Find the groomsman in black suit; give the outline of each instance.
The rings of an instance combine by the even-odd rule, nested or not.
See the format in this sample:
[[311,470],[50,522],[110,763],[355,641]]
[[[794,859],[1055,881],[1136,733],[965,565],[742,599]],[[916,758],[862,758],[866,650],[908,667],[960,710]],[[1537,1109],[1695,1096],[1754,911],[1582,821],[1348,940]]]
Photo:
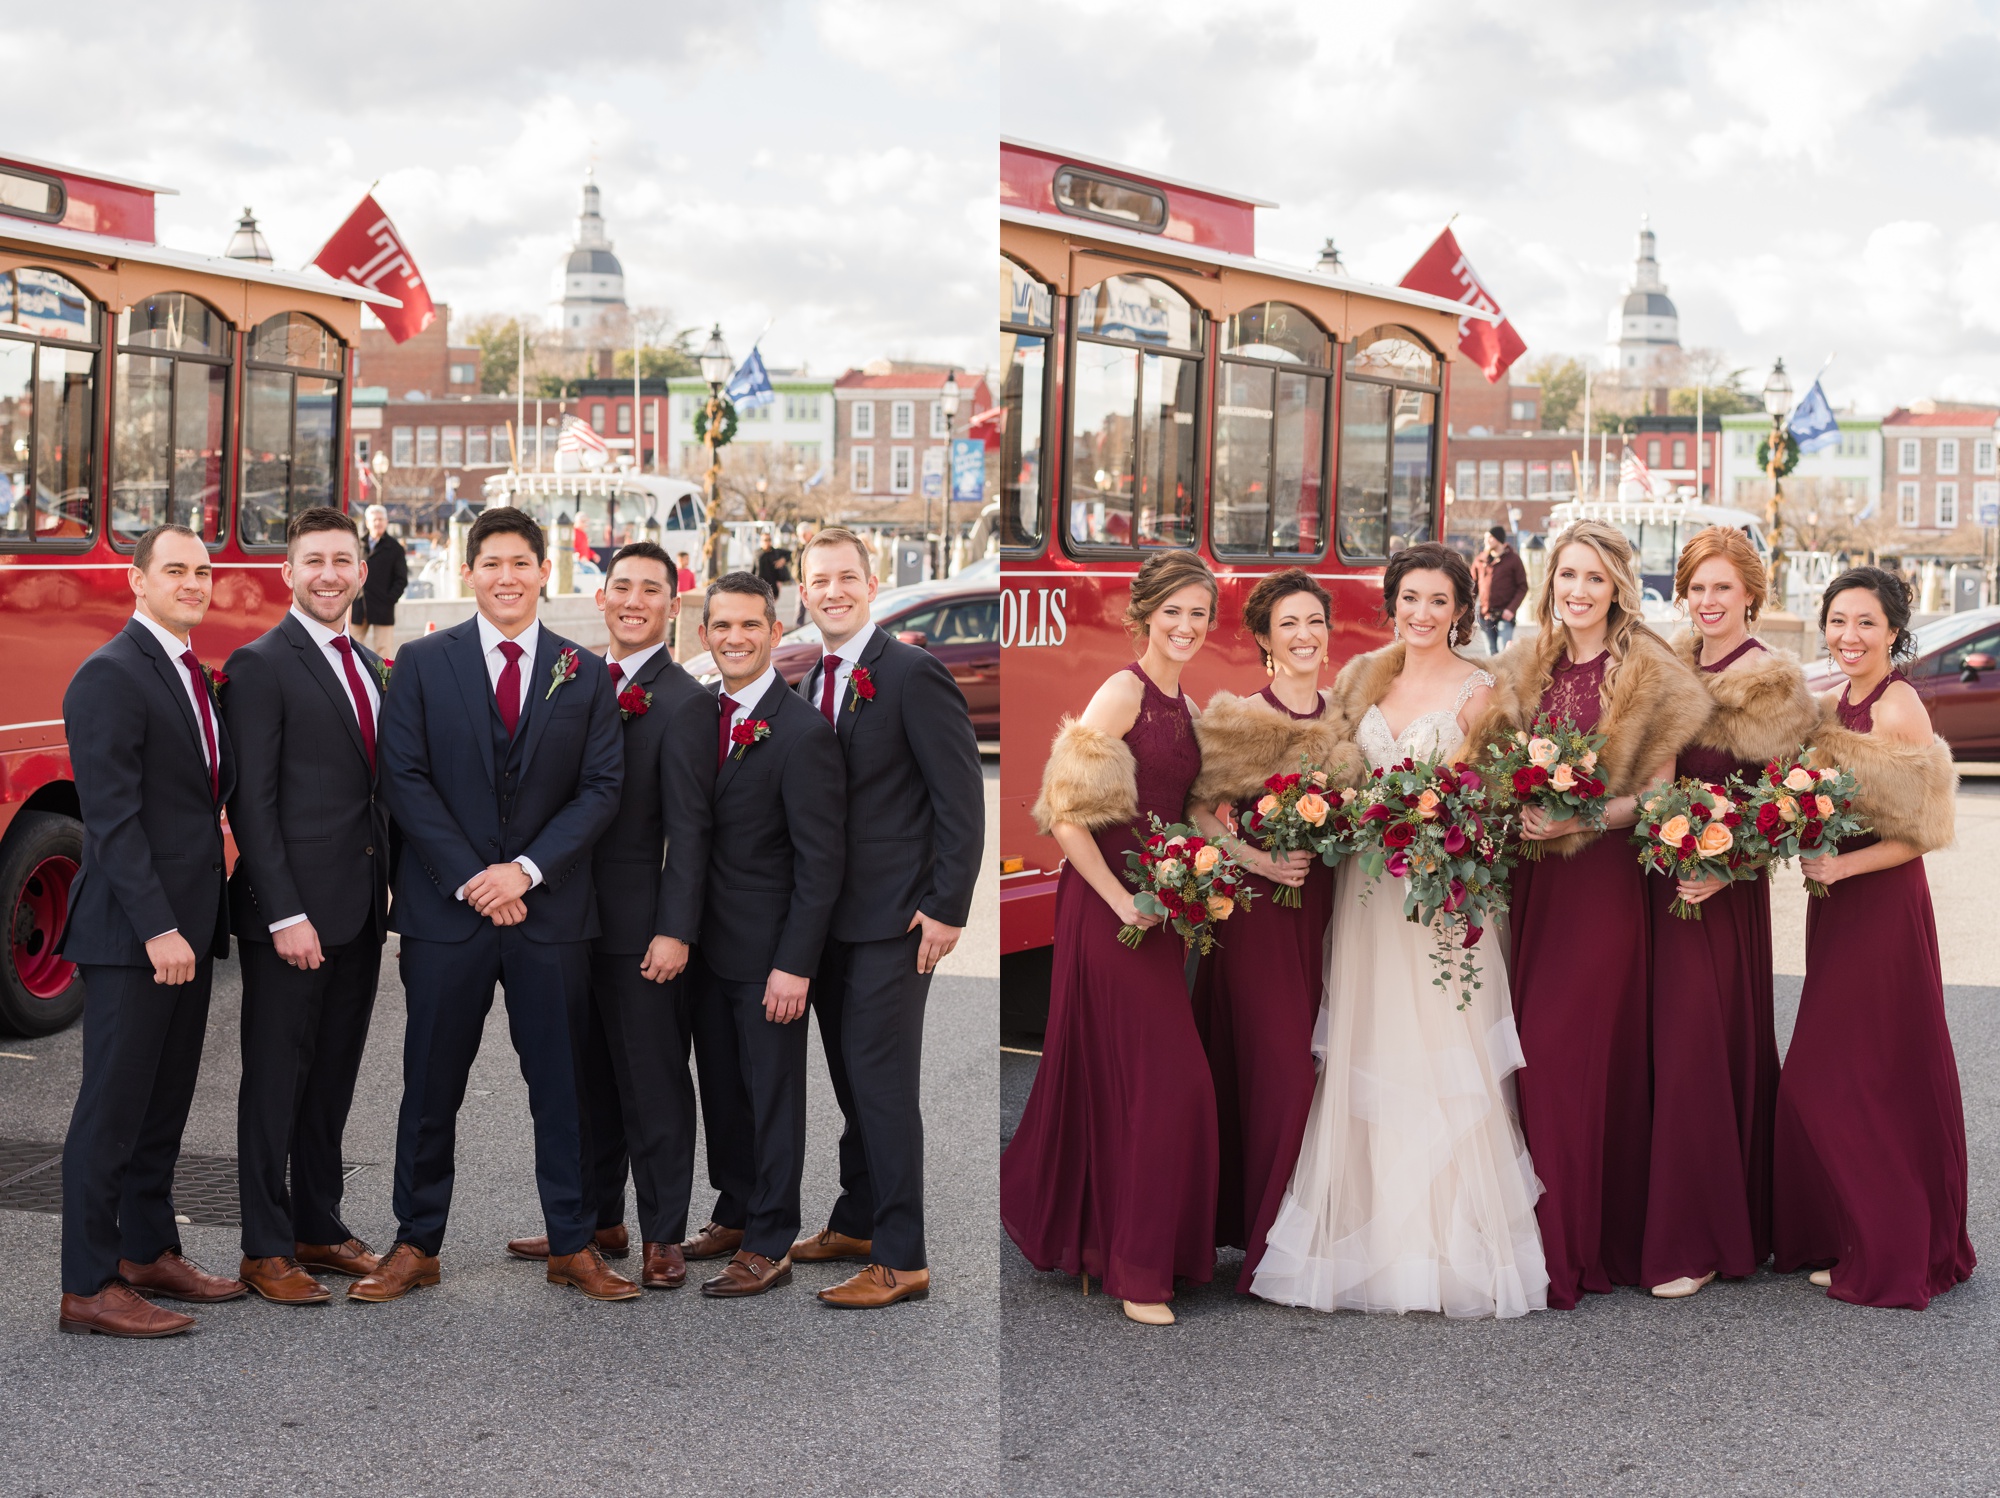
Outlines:
[[842,878],[846,784],[832,728],[789,689],[770,662],[780,634],[773,588],[750,573],[730,573],[709,586],[700,634],[721,676],[710,744],[699,752],[714,756],[712,848],[694,970],[694,1039],[711,1176],[720,1196],[708,1225],[682,1248],[687,1259],[730,1257],[720,1274],[702,1285],[704,1295],[732,1298],[759,1294],[791,1279],[790,1247],[799,1229],[806,1121],[806,1009]]
[[206,546],[192,529],[168,524],[141,536],[127,572],[136,609],[122,630],[81,664],[64,695],[65,728],[84,828],[83,854],[63,941],[63,954],[80,967],[86,991],[82,1080],[64,1148],[60,1330],[128,1337],[165,1337],[192,1328],[194,1319],[150,1304],[141,1295],[195,1302],[231,1300],[248,1293],[242,1282],[208,1274],[181,1255],[171,1187],[201,1058],[214,960],[229,951],[222,809],[236,776],[233,755],[211,683],[190,639],[210,605],[211,567]]
[[[595,1209],[597,1246],[610,1258],[628,1253],[624,1186],[629,1162],[636,1189],[643,1242],[642,1286],[669,1290],[686,1282],[682,1245],[692,1184],[695,1137],[695,1093],[688,1062],[692,1020],[685,971],[699,926],[708,862],[717,709],[715,700],[666,653],[665,638],[679,610],[676,567],[656,542],[635,542],[616,551],[596,599],[610,636],[606,662],[623,721],[624,781],[618,814],[592,855],[601,933],[592,946],[589,1003],[573,1029],[579,1046],[587,1208]],[[511,1240],[507,1250],[519,1258],[546,1259],[549,1240],[537,1236]]]
[[379,743],[382,783],[402,840],[393,907],[408,1012],[394,1188],[397,1242],[378,1268],[349,1287],[349,1299],[384,1302],[436,1281],[453,1183],[456,1119],[497,983],[504,986],[510,1031],[531,1096],[538,1187],[550,1244],[547,1278],[597,1299],[634,1299],[644,1292],[608,1267],[593,1240],[593,1214],[585,1204],[577,1079],[569,1028],[587,990],[590,942],[599,932],[589,856],[617,812],[622,776],[618,710],[603,660],[545,629],[535,615],[549,567],[542,528],[519,508],[484,510],[469,528],[464,571],[478,606],[474,618],[401,647],[385,702]]
[[839,1151],[842,1192],[823,1231],[792,1246],[796,1260],[859,1259],[866,1266],[851,1278],[819,1292],[820,1300],[840,1308],[877,1308],[929,1293],[922,1187],[921,1048],[930,974],[957,943],[969,916],[983,843],[984,787],[976,737],[964,699],[947,669],[927,651],[893,638],[871,623],[870,610],[878,585],[861,538],[835,526],[814,534],[800,558],[802,597],[822,635],[824,658],[800,684],[800,694],[835,725],[844,754],[848,799],[846,875],[812,997],[833,1087],[845,1120]]
[[276,627],[231,655],[223,710],[239,768],[228,810],[240,857],[230,883],[232,925],[239,939],[243,983],[238,1138],[243,1259],[238,1276],[265,1299],[287,1305],[325,1302],[331,1294],[311,1273],[314,1268],[359,1278],[380,1261],[341,1221],[341,1142],[369,1029],[386,931],[390,847],[387,815],[378,798],[377,734],[386,669],[379,657],[350,637],[347,615],[368,574],[356,526],[341,510],[315,506],[292,518],[283,573],[294,604]]

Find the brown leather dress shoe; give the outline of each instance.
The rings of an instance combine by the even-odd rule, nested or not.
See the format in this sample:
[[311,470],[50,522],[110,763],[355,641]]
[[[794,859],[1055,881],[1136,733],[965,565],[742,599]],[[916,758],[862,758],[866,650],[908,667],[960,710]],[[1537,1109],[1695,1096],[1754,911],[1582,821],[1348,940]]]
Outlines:
[[680,1244],[645,1242],[642,1283],[645,1288],[673,1289],[681,1287],[687,1279],[686,1261]]
[[58,1322],[61,1333],[96,1334],[126,1338],[159,1338],[189,1331],[195,1324],[195,1318],[151,1304],[121,1281],[112,1281],[93,1296],[81,1296],[69,1293],[62,1294]]
[[290,1257],[286,1256],[242,1258],[238,1277],[254,1291],[268,1301],[290,1305],[319,1304],[331,1300],[331,1292]]
[[357,1280],[347,1290],[347,1299],[373,1303],[388,1302],[399,1298],[416,1288],[437,1285],[440,1281],[439,1261],[435,1256],[424,1255],[412,1245],[398,1242],[381,1262],[377,1269]]
[[144,1295],[196,1303],[213,1303],[237,1299],[249,1293],[248,1287],[240,1280],[210,1274],[175,1251],[167,1250],[151,1263],[142,1265],[121,1258],[118,1266],[120,1279]]
[[311,1271],[331,1272],[358,1278],[373,1272],[381,1264],[381,1256],[377,1255],[361,1240],[351,1237],[342,1243],[333,1245],[295,1244],[294,1257],[300,1265]]
[[927,1298],[930,1280],[929,1270],[895,1271],[878,1264],[871,1264],[847,1280],[817,1292],[818,1298],[826,1304],[839,1308],[877,1309],[905,1300],[921,1300]]
[[801,1238],[791,1247],[790,1256],[795,1262],[827,1262],[845,1260],[867,1261],[872,1250],[872,1240],[855,1238],[827,1229],[809,1238]]
[[716,1298],[741,1298],[760,1294],[789,1282],[792,1276],[792,1261],[790,1255],[775,1263],[763,1255],[747,1250],[739,1250],[732,1256],[719,1275],[703,1284],[700,1291],[703,1295]]
[[[623,1259],[629,1255],[629,1233],[624,1223],[600,1229],[594,1234],[594,1242],[605,1258]],[[546,1234],[509,1240],[505,1250],[509,1255],[526,1260],[543,1261],[549,1258],[548,1238]]]
[[734,1253],[741,1247],[745,1232],[739,1228],[726,1228],[710,1220],[693,1238],[681,1243],[682,1252],[686,1260],[704,1260],[724,1257]]
[[593,1241],[577,1253],[552,1257],[548,1260],[546,1278],[551,1283],[572,1285],[594,1300],[617,1301],[639,1298],[644,1294],[641,1287],[608,1267],[600,1250]]

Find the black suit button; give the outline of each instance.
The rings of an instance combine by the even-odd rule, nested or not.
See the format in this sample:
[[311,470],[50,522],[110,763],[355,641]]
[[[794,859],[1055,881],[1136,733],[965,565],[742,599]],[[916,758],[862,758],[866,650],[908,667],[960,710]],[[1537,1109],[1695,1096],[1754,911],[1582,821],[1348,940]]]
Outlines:
[[364,849],[364,854],[367,856],[373,856],[374,850],[372,846],[369,846]]
[[212,863],[212,871],[222,871],[223,865],[220,861]]

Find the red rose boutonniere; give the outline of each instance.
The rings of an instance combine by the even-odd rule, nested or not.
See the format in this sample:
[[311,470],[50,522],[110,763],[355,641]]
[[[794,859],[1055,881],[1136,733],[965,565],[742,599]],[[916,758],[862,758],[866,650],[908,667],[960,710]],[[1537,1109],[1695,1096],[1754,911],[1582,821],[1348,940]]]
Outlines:
[[551,677],[551,685],[545,696],[545,700],[551,697],[560,686],[576,677],[579,667],[579,653],[574,647],[565,647],[559,655],[552,668]]
[[769,723],[764,720],[745,719],[732,729],[731,739],[735,746],[731,758],[741,759],[748,747],[769,737],[771,730]]
[[622,718],[628,720],[635,716],[643,716],[649,709],[654,696],[651,692],[643,688],[636,681],[628,683],[616,699]]
[[870,702],[875,698],[876,688],[871,675],[867,668],[857,665],[851,671],[851,693],[848,706],[850,711],[857,710],[861,703]]
[[386,692],[390,683],[393,665],[393,660],[379,659],[374,663],[374,670],[377,678],[379,691]]
[[221,689],[228,685],[229,677],[225,672],[218,668],[203,663],[200,668],[212,694],[219,699]]

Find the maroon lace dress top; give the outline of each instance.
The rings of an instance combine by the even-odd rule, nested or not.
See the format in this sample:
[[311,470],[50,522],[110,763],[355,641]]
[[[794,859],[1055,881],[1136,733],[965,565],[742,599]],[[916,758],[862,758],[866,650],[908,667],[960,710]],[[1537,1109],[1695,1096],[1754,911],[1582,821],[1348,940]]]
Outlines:
[[[1311,1046],[1326,973],[1325,940],[1333,912],[1334,870],[1315,860],[1301,890],[1300,908],[1278,904],[1273,883],[1252,875],[1256,899],[1221,928],[1219,946],[1204,963],[1197,985],[1197,1009],[1215,1085],[1220,1147],[1216,1243],[1246,1250],[1237,1291],[1246,1295],[1299,1152],[1317,1075]],[[1276,710],[1297,721],[1317,720],[1326,709],[1295,713],[1267,686],[1259,695]],[[1294,763],[1270,766],[1273,773],[1297,771]]]
[[[1526,1065],[1516,1076],[1523,1133],[1544,1192],[1537,1205],[1553,1310],[1573,1308],[1585,1293],[1609,1293],[1615,1285],[1639,1283],[1650,1144],[1647,1012],[1650,974],[1650,923],[1647,885],[1623,829],[1598,835],[1573,856],[1521,862],[1513,876],[1511,905],[1513,1000]],[[1538,713],[1594,732],[1600,727],[1608,652],[1578,666],[1559,659],[1538,705]]]
[[[1715,1273],[1724,1278],[1747,1277],[1769,1257],[1773,1121],[1779,1072],[1775,1034],[1769,881],[1764,876],[1732,883],[1701,904],[1702,920],[1683,920],[1670,912],[1677,881],[1650,873],[1652,961],[1652,1140],[1641,1279],[1648,1286]],[[1717,748],[1689,744],[1679,756],[1675,774],[1721,784],[1733,773],[1753,778],[1764,768]],[[1750,638],[1722,659],[1700,666],[1705,676],[1719,675],[1762,644]]]
[[[1775,1125],[1773,1239],[1778,1271],[1830,1268],[1832,1297],[1857,1304],[1918,1309],[1971,1274],[1976,1261],[1967,1233],[1968,1172],[1962,1096],[1945,1014],[1939,948],[1923,862],[1920,857],[1892,868],[1844,878],[1808,907],[1806,978],[1779,1085]],[[1840,724],[1855,732],[1872,732],[1872,709],[1897,672],[1855,704],[1843,690],[1836,707]],[[1852,839],[1841,851],[1855,851],[1875,839]]]
[[[1153,928],[1134,951],[1118,941],[1119,917],[1072,866],[1065,865],[1058,883],[1048,1029],[1032,1090],[1001,1162],[1001,1219],[1007,1233],[1034,1267],[1099,1278],[1107,1296],[1153,1304],[1171,1298],[1176,1277],[1203,1284],[1213,1276],[1218,1127],[1213,1085],[1189,998],[1187,947],[1169,928]],[[1161,692],[1135,663],[1130,668],[1145,682],[1142,710],[1125,740],[1135,756],[1139,815],[1133,824],[1100,829],[1094,837],[1114,875],[1123,880],[1126,853],[1147,835],[1149,812],[1170,823],[1184,819],[1187,794],[1200,770],[1200,753],[1185,700]]]

